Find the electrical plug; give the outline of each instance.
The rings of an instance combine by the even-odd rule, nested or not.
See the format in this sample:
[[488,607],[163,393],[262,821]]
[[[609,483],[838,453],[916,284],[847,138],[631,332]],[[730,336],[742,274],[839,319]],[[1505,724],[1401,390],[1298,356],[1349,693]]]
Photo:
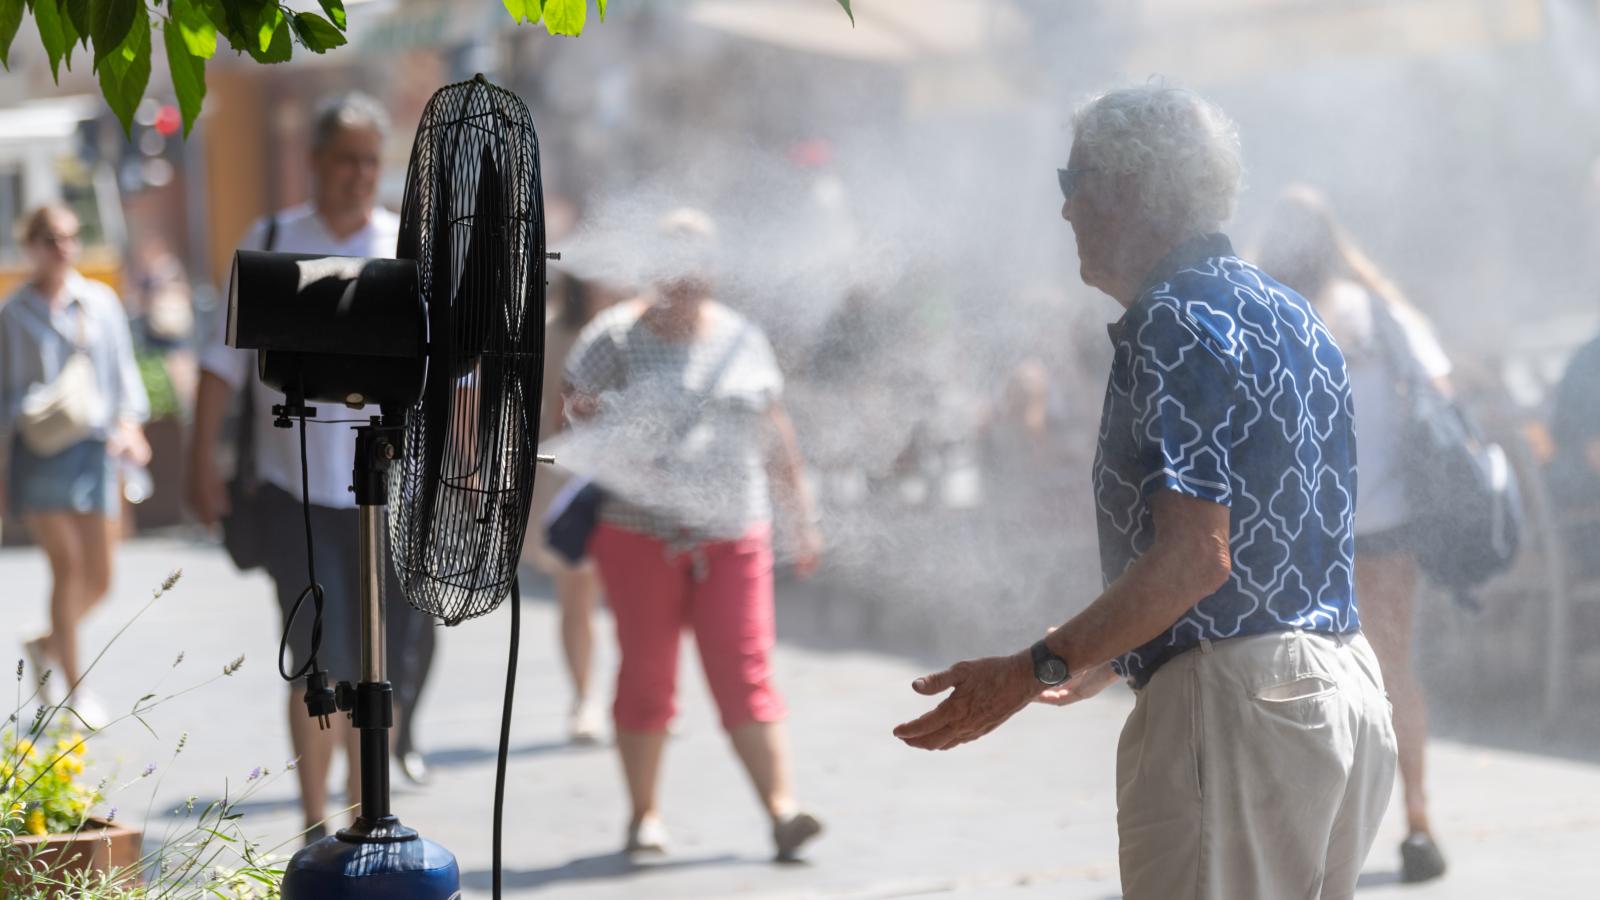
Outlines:
[[306,688],[304,699],[309,715],[318,721],[319,729],[324,730],[330,727],[330,716],[337,711],[335,693],[328,683],[328,677],[325,671],[317,669],[306,676]]

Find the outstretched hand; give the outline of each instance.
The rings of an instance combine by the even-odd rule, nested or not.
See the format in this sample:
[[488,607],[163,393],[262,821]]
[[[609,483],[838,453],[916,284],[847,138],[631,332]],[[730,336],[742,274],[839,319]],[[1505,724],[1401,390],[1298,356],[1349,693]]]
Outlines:
[[950,689],[950,694],[931,711],[894,729],[894,735],[912,747],[931,750],[947,750],[982,737],[1001,725],[1036,696],[1040,687],[1033,674],[1031,658],[1026,651],[1018,654],[959,662],[944,671],[916,679],[911,686],[917,693],[932,697]]

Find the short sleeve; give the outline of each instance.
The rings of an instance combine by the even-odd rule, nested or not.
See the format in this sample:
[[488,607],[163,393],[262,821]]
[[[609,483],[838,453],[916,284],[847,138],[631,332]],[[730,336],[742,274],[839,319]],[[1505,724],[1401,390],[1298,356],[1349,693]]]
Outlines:
[[622,357],[610,316],[603,315],[594,320],[580,332],[568,355],[564,376],[577,391],[596,396],[605,390],[618,388],[622,381]]
[[750,388],[762,398],[767,406],[781,399],[784,387],[784,377],[771,344],[766,335],[755,329],[753,345],[750,355]]
[[1157,304],[1134,327],[1127,329],[1130,393],[1141,496],[1148,497],[1161,488],[1227,506],[1232,503],[1231,476],[1232,414],[1237,376],[1235,367],[1217,351],[1205,332],[1171,305]]

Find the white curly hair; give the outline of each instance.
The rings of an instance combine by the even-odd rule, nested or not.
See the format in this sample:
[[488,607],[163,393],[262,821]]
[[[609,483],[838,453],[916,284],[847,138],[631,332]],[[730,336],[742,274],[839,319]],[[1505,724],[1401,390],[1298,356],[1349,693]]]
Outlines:
[[1080,167],[1104,176],[1132,176],[1136,187],[1134,201],[1150,220],[1168,222],[1183,233],[1208,233],[1216,231],[1231,217],[1244,175],[1237,126],[1221,109],[1190,90],[1154,84],[1106,91],[1080,105],[1073,118],[1074,144]]

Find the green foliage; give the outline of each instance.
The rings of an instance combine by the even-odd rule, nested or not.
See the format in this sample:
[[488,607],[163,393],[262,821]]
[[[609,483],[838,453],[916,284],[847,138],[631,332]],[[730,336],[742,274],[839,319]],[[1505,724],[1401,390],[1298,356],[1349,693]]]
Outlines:
[[582,32],[586,21],[588,0],[544,0],[544,20],[547,31],[553,35],[579,36]]
[[330,49],[344,45],[347,41],[343,33],[326,19],[314,13],[297,13],[291,21],[296,35],[304,46],[320,55]]
[[292,43],[289,19],[282,7],[274,4],[261,9],[246,45],[246,50],[258,63],[271,64],[288,61],[292,55]]
[[136,361],[149,401],[151,420],[180,415],[181,409],[177,394],[167,369],[164,356],[155,352],[143,352],[136,355]]
[[512,19],[513,23],[520,25],[524,22],[537,23],[542,15],[542,0],[501,0]]
[[[325,16],[290,8],[284,0],[0,0],[0,64],[9,70],[11,48],[25,13],[31,10],[55,80],[63,63],[70,70],[74,45],[88,49],[105,98],[131,138],[132,115],[148,86],[153,48],[151,31],[159,27],[187,137],[199,113],[206,94],[205,63],[215,55],[219,36],[235,51],[266,65],[291,60],[295,43],[319,54],[346,44],[347,14],[342,0],[317,0]],[[588,0],[500,0],[515,24],[542,22],[551,35],[580,36],[586,25]],[[608,0],[595,0],[600,19],[605,21]],[[853,22],[851,0],[836,0]]]
[[0,63],[9,71],[9,51],[16,33],[19,29],[24,8],[24,0],[0,0]]
[[[151,71],[151,32],[145,7],[140,3],[135,3],[136,14],[130,28],[125,30],[120,44],[106,53],[96,62],[97,74],[103,95],[123,126],[125,133],[130,135],[133,116],[144,94]],[[50,0],[36,0],[36,10],[44,3]]]
[[342,31],[347,27],[346,13],[341,0],[319,0],[321,7],[335,26]]
[[[97,68],[106,57],[124,45],[137,18],[146,12],[142,0],[131,2],[117,2],[110,0],[93,4],[89,9],[90,33],[94,48],[94,60]],[[76,20],[69,14],[65,20],[70,23],[79,22],[75,27],[81,35],[81,19]],[[69,1],[69,13],[72,8]]]
[[[153,822],[154,804],[167,774],[176,769],[189,735],[178,737],[171,756],[163,766],[151,763],[124,785],[102,777],[93,788],[83,778],[87,746],[107,730],[132,719],[156,735],[146,715],[158,708],[235,673],[244,661],[242,656],[221,668],[221,673],[179,689],[160,692],[161,682],[99,731],[72,726],[81,720],[66,703],[43,704],[30,716],[24,712],[40,695],[37,687],[29,693],[23,663],[17,664],[17,703],[5,722],[14,723],[0,738],[0,872],[5,872],[5,897],[62,898],[86,900],[279,900],[283,869],[274,861],[290,842],[265,849],[244,834],[242,824],[245,807],[278,776],[261,767],[246,774],[242,791],[224,790],[222,798],[205,804],[192,796]],[[150,784],[143,820],[131,823],[145,833],[148,852],[129,867],[72,871],[42,842],[18,842],[18,835],[88,835],[94,808],[142,783]],[[178,582],[181,573],[175,571],[152,594],[151,599],[122,626],[88,666],[92,671],[121,637]],[[123,823],[114,804],[103,817]],[[185,660],[181,652],[171,666],[175,671]],[[48,683],[50,672],[39,677],[38,688]]]
[[92,28],[92,18],[90,8],[90,0],[67,0],[64,7],[66,15],[79,37],[81,45],[87,48]]
[[58,80],[60,64],[65,59],[70,70],[70,48],[77,34],[69,19],[63,20],[56,0],[34,0],[33,11],[40,38],[50,63],[53,78]]
[[23,735],[9,730],[0,735],[0,824],[14,832],[36,835],[71,833],[83,827],[92,808],[103,799],[100,790],[86,783],[80,778],[85,768],[86,737],[63,721],[43,730],[31,729]]
[[197,0],[168,0],[168,15],[170,24],[175,25],[188,54],[201,60],[210,59],[215,53],[217,46],[217,28]]

